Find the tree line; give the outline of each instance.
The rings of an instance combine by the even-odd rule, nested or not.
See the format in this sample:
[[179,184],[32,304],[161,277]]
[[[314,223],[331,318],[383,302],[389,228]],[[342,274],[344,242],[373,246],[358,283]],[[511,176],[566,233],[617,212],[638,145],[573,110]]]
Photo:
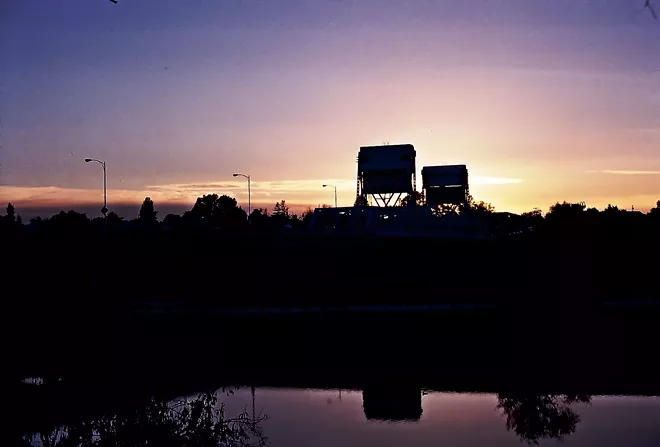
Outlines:
[[[233,231],[251,227],[256,229],[303,228],[309,226],[314,210],[310,208],[300,214],[292,213],[285,200],[277,201],[271,211],[261,208],[253,209],[248,219],[247,212],[237,204],[236,199],[227,195],[209,194],[197,198],[191,209],[181,214],[168,214],[160,220],[153,200],[149,196],[144,199],[136,219],[128,220],[111,210],[106,217],[89,218],[86,214],[72,210],[62,211],[48,218],[34,217],[27,226],[11,202],[7,204],[4,216],[0,216],[0,230],[52,230],[74,232],[96,228],[109,228],[170,229],[219,229]],[[648,213],[632,212],[610,205],[603,210],[587,207],[586,203],[556,202],[545,215],[539,208],[518,215],[497,212],[491,204],[476,200],[470,195],[466,211],[456,206],[442,207],[434,210],[435,214],[449,215],[467,211],[473,216],[488,219],[494,229],[529,231],[551,229],[556,232],[583,234],[603,231],[632,232],[639,230],[650,230],[655,233],[660,233],[660,199]],[[418,193],[414,198],[417,206],[424,206],[423,193]],[[406,197],[401,204],[405,205],[414,197]],[[323,204],[320,208],[330,208]]]
[[276,202],[271,211],[264,208],[257,208],[252,211],[249,217],[244,209],[238,206],[236,199],[227,195],[209,194],[197,198],[191,209],[181,214],[167,214],[161,220],[154,201],[149,197],[145,198],[135,219],[127,219],[112,210],[104,217],[89,218],[86,214],[74,210],[62,211],[50,217],[34,217],[26,224],[16,210],[11,202],[6,205],[6,214],[0,217],[0,228],[4,230],[27,228],[38,230],[69,230],[73,231],[94,228],[121,228],[164,229],[197,228],[238,230],[251,226],[261,228],[296,228],[308,224],[313,213],[311,208],[300,214],[292,213],[288,204],[283,200]]

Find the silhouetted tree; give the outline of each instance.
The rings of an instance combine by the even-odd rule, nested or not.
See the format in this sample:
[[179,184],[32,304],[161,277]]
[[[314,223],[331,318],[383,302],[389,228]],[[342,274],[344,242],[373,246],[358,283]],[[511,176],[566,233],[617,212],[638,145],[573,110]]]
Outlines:
[[584,202],[576,203],[572,203],[563,201],[565,202],[560,203],[558,202],[550,207],[549,211],[546,215],[546,219],[555,220],[573,220],[577,218],[582,215],[586,208],[586,204]]
[[401,206],[407,206],[409,205],[412,198],[414,195],[415,201],[415,206],[423,206],[425,203],[425,197],[423,192],[418,191],[414,191],[414,193],[406,195],[402,200],[401,198]]
[[289,218],[289,206],[287,206],[285,200],[280,201],[276,203],[273,209],[272,216],[287,219]]
[[90,221],[85,213],[79,213],[73,210],[66,211],[68,212],[62,211],[43,222],[47,227],[57,231],[73,233],[84,231],[89,228]]
[[271,214],[271,218],[272,222],[276,225],[284,225],[288,224],[290,219],[289,210],[289,206],[287,206],[285,200],[280,201],[276,203]]
[[483,216],[491,214],[495,212],[495,208],[489,203],[482,201],[476,201],[472,195],[468,195],[468,206],[470,214],[477,216]]
[[610,204],[609,203],[607,207],[603,212],[606,216],[608,215],[612,216],[616,215],[620,213],[625,213],[625,210],[621,210],[617,207],[619,206],[614,206]]
[[541,218],[543,217],[541,209],[537,208],[535,208],[531,211],[522,213],[521,216],[526,218],[529,219],[534,219]]
[[101,228],[105,225],[114,230],[120,228],[124,222],[124,218],[118,215],[115,211],[110,211],[107,215],[106,219],[100,218],[97,224],[97,228]]
[[9,202],[6,208],[6,215],[4,218],[5,221],[9,223],[14,223],[16,219],[15,214],[15,208],[11,202]]
[[217,199],[218,209],[222,212],[224,212],[238,208],[237,207],[237,202],[235,198],[230,197],[226,195],[222,195]]
[[219,196],[216,194],[209,194],[198,198],[192,209],[184,214],[184,218],[190,218],[197,219],[207,224],[215,227],[220,226],[228,228],[235,228],[247,224],[247,216],[244,210],[238,207],[235,199],[225,195]]
[[544,220],[542,212],[540,208],[535,208],[531,211],[522,213],[521,216],[524,220],[527,227],[534,229],[542,225]]
[[598,223],[599,214],[592,211],[585,213],[586,205],[584,202],[576,203],[564,202],[560,203],[558,202],[551,206],[545,217],[545,225],[550,235],[558,236],[562,238],[571,237],[580,237],[593,235],[593,231]]
[[361,196],[357,196],[355,201],[354,204],[354,206],[359,207],[367,207],[368,205],[368,200],[365,198]]
[[190,211],[190,215],[201,218],[201,219],[210,220],[219,212],[220,207],[219,196],[216,194],[208,194],[201,197],[197,199],[193,207]]
[[294,213],[289,215],[289,224],[293,227],[299,227],[302,223],[302,216]]
[[177,228],[181,225],[183,220],[182,216],[175,214],[167,214],[163,220],[163,225],[169,228]]
[[139,215],[138,219],[143,223],[148,224],[155,224],[157,221],[157,216],[158,212],[155,209],[154,203],[150,197],[146,197],[143,202],[139,211]]
[[219,205],[218,200],[219,198],[217,194],[208,194],[198,198],[197,199],[191,210],[184,213],[184,217],[190,217],[208,221],[210,221],[217,212]]
[[13,229],[15,222],[15,211],[13,205],[9,202],[6,208],[6,216],[0,216],[0,229],[9,230]]
[[110,211],[107,216],[108,223],[114,223],[123,222],[124,220],[124,218],[120,216],[114,211]]
[[651,215],[660,216],[660,200],[658,200],[656,204],[656,207],[651,209],[649,213]]
[[573,434],[580,419],[579,415],[569,406],[580,403],[590,403],[592,397],[584,395],[560,395],[516,396],[510,396],[499,394],[497,408],[502,410],[506,418],[506,424],[507,430],[513,430],[521,439],[529,444],[538,444],[541,439],[555,439],[562,440],[564,436]]
[[268,226],[269,220],[269,214],[267,210],[268,209],[256,208],[252,210],[250,217],[250,225],[255,228],[263,228]]
[[222,227],[229,229],[235,229],[242,228],[246,226],[248,222],[247,217],[247,212],[240,207],[235,206],[232,208],[227,208],[225,212],[221,216],[219,223]]

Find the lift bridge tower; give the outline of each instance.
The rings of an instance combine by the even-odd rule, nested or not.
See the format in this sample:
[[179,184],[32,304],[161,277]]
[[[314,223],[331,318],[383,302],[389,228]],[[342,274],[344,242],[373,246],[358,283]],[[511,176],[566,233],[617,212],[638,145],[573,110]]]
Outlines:
[[[357,159],[357,180],[356,205],[367,206],[371,203],[378,207],[388,207],[396,205],[404,194],[413,194],[416,190],[416,152],[412,144],[402,144],[398,145],[366,146],[360,148]],[[411,206],[414,206],[414,200],[410,200]]]
[[467,210],[468,204],[469,190],[468,171],[466,165],[443,165],[439,166],[425,166],[422,170],[422,181],[427,204],[430,208],[438,210],[444,207],[452,207]]

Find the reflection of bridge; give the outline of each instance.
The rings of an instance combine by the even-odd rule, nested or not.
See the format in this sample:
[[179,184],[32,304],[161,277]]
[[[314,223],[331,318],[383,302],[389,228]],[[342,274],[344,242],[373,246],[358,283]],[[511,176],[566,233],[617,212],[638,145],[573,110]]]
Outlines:
[[[423,413],[422,402],[422,398],[423,392],[419,387],[403,385],[394,387],[382,386],[370,386],[362,390],[363,404],[363,409],[365,416],[368,420],[397,421],[418,421]],[[255,387],[251,385],[252,413],[252,419],[256,420],[256,409]],[[341,389],[339,389],[339,399],[341,402]]]
[[399,387],[395,388],[381,387],[370,387],[362,390],[363,402],[363,409],[367,419],[395,421],[415,421],[419,420],[423,412],[422,405],[422,390],[414,387]]

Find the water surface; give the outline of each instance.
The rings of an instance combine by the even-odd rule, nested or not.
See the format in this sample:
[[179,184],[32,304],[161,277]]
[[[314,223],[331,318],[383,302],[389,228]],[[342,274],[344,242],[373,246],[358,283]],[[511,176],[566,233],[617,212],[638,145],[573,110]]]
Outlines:
[[[379,389],[366,397],[372,401],[365,402],[365,392],[358,390],[312,390],[263,388],[254,390],[254,413],[266,413],[269,418],[261,423],[265,434],[273,446],[403,446],[414,447],[447,445],[456,446],[512,446],[539,443],[539,445],[656,447],[660,445],[660,397],[581,396],[582,402],[565,405],[566,395],[547,395],[513,399],[494,394],[479,394],[419,392],[419,404],[421,411],[416,419],[416,403],[412,392],[389,392]],[[253,411],[251,389],[240,389],[228,396],[219,390],[219,401],[224,401],[229,412]],[[388,412],[399,418],[387,420]],[[509,413],[500,405],[508,402]],[[536,403],[541,404],[536,411],[532,410]],[[372,414],[365,414],[365,404]],[[388,403],[387,395],[395,397]]]

